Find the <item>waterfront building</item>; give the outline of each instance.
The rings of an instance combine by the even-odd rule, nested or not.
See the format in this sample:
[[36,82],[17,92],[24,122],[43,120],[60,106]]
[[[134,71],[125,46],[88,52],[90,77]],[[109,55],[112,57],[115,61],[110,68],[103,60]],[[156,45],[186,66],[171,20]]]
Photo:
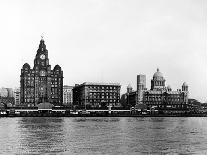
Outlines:
[[138,90],[142,90],[146,89],[146,75],[139,74],[138,76],[137,74],[137,92]]
[[120,91],[121,85],[118,83],[99,83],[85,82],[85,83],[78,85],[77,83],[73,89],[73,104],[82,108],[87,108],[85,107],[94,108],[108,108],[106,107],[110,105],[113,107],[120,107]]
[[128,109],[127,97],[127,93],[125,93],[121,95],[120,100],[120,104],[123,110],[124,109]]
[[127,93],[131,93],[133,90],[132,86],[129,84],[127,87]]
[[14,91],[15,106],[16,105],[20,105],[20,88],[15,88]]
[[134,107],[137,103],[138,102],[137,98],[138,100],[137,95],[138,97],[137,91],[133,91],[129,93],[127,93],[127,105],[130,107]]
[[0,103],[5,105],[6,107],[7,105],[10,106],[14,105],[14,100],[13,89],[11,88],[6,88],[2,87],[1,89],[0,87]]
[[48,102],[56,106],[58,106],[62,105],[63,101],[63,72],[60,66],[58,65],[55,66],[54,69],[51,69],[51,65],[49,64],[48,51],[46,48],[45,42],[42,37],[40,41],[39,47],[36,54],[34,61],[34,66],[31,68],[29,64],[27,63],[24,64],[21,70],[20,81],[20,86],[21,102],[22,106],[35,106],[40,103],[44,102]]
[[63,88],[63,104],[67,106],[68,106],[72,105],[73,101],[73,90],[72,92],[73,86],[64,85]]
[[137,91],[133,91],[133,89],[131,85],[130,84],[127,86],[127,90],[126,97],[127,107],[131,107],[136,105],[137,103]]
[[165,110],[183,110],[187,109],[188,103],[188,86],[185,82],[184,84],[183,82],[182,89],[178,89],[177,91],[173,91],[170,86],[165,87],[165,80],[162,73],[161,73],[158,68],[156,73],[154,73],[153,78],[151,81],[151,89],[149,90],[144,91],[143,98],[143,103],[147,105],[148,109],[152,109]]

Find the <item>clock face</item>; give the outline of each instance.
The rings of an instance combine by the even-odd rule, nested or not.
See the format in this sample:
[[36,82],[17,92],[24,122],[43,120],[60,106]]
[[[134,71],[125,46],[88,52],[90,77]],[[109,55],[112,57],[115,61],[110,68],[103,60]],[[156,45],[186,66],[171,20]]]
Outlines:
[[41,54],[40,57],[41,59],[45,59],[45,55],[43,54]]
[[45,76],[46,75],[45,71],[41,70],[40,72],[40,76]]

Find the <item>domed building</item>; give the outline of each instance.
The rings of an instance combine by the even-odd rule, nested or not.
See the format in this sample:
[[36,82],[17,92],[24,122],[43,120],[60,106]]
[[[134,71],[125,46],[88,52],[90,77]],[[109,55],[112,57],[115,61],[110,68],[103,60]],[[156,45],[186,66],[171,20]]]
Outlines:
[[157,68],[157,72],[155,72],[151,81],[151,89],[149,90],[144,91],[143,98],[143,103],[147,105],[148,109],[152,109],[151,108],[159,110],[168,111],[182,111],[186,109],[187,109],[188,99],[188,85],[184,82],[182,86],[182,89],[178,89],[177,91],[173,91],[169,85],[166,88],[165,85],[165,80],[162,73]]
[[151,81],[151,90],[164,90],[165,88],[165,80],[162,73],[159,71],[159,68],[157,68],[157,72],[154,73],[153,78]]
[[48,102],[54,105],[62,105],[63,101],[63,72],[60,66],[58,65],[55,66],[54,69],[51,69],[51,65],[49,64],[48,51],[46,48],[45,41],[44,43],[43,37],[40,41],[39,47],[36,54],[34,61],[34,65],[32,69],[28,63],[24,64],[21,70],[20,81],[20,95],[21,105],[24,106],[35,106],[40,103],[47,102]]
[[133,90],[132,86],[129,84],[127,87],[127,93],[131,93]]

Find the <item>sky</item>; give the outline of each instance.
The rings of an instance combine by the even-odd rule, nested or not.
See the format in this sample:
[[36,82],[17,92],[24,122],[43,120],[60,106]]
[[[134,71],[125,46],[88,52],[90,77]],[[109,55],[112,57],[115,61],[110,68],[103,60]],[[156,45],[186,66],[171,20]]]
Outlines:
[[206,89],[207,85],[207,1],[203,0],[117,0],[10,0],[0,0],[0,17],[1,21],[0,28],[0,87],[5,87],[14,88],[20,86],[20,75],[21,69],[24,63],[28,63],[33,67],[35,57],[42,34],[48,50],[49,59],[52,69],[57,63],[63,68],[64,82],[65,85],[73,85],[85,82],[117,82],[121,84],[121,93],[125,93],[127,85],[131,84],[134,90],[136,90],[136,78],[138,74],[145,74],[147,78],[147,88],[150,89],[150,81],[157,68],[162,72],[166,81],[166,86],[169,85],[175,90],[180,89],[184,81],[189,85],[189,97],[197,99],[202,102],[207,101]]

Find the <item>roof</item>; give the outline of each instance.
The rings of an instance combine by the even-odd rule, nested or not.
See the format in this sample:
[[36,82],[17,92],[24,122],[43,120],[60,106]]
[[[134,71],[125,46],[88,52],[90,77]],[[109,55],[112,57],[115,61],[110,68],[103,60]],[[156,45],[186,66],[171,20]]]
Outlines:
[[153,78],[163,78],[163,74],[159,71],[159,68],[157,68],[157,72],[154,73]]
[[126,87],[128,88],[132,88],[132,86],[130,84]]
[[188,86],[186,82],[184,82],[182,86]]
[[71,86],[65,85],[64,84],[63,89],[71,89],[75,86]]
[[91,82],[84,82],[83,85],[103,85],[116,86],[120,86],[120,84],[118,83],[105,83]]

